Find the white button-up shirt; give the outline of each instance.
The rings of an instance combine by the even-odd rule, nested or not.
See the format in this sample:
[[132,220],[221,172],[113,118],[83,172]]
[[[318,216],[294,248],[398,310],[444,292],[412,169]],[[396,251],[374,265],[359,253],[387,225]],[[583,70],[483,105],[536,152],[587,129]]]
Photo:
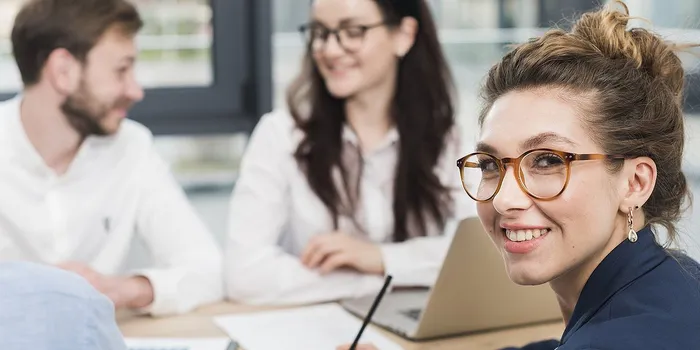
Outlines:
[[223,297],[221,274],[221,252],[210,233],[197,215],[161,157],[155,151],[151,134],[144,126],[126,119],[117,134],[107,137],[89,137],[84,141],[66,173],[59,176],[47,166],[27,137],[20,118],[21,96],[0,104],[0,261],[23,260],[54,264],[66,261],[82,262],[101,273],[110,275],[124,272],[125,261],[135,235],[140,235],[152,254],[154,265],[150,268],[127,273],[148,277],[154,289],[154,302],[145,310],[155,315],[186,312],[201,304],[218,300]]
[[[241,171],[231,199],[225,270],[229,297],[251,303],[307,303],[368,295],[378,292],[384,281],[382,276],[345,271],[338,271],[325,275],[306,268],[299,259],[310,238],[317,235],[330,233],[334,230],[332,216],[308,184],[306,177],[293,156],[303,135],[287,112],[276,111],[262,117],[251,137],[241,164]],[[475,215],[475,204],[463,191],[456,160],[463,155],[465,149],[456,130],[451,134],[435,169],[436,174],[451,191],[454,209],[445,228],[429,222],[424,237],[416,237],[400,243],[393,243],[393,187],[399,137],[396,129],[391,130],[380,147],[368,154],[360,154],[358,139],[349,127],[345,127],[343,134],[344,147],[350,147],[357,157],[350,160],[361,164],[349,164],[348,169],[362,169],[359,175],[360,196],[355,217],[362,227],[362,235],[381,246],[386,273],[393,275],[393,286],[429,286],[433,284],[448,248],[458,220]],[[341,216],[339,220],[339,230],[349,234],[359,234],[351,219]]]

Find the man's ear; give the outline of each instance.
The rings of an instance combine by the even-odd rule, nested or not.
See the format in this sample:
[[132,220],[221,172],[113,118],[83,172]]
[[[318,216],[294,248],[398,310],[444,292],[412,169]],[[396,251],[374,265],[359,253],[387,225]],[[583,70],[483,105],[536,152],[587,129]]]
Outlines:
[[641,207],[650,197],[656,185],[657,173],[656,163],[650,157],[639,157],[632,159],[626,160],[623,170],[622,189],[624,192],[624,197],[620,205],[619,210],[626,213],[630,208]]
[[413,46],[419,29],[419,25],[417,20],[412,17],[404,17],[401,21],[399,26],[395,35],[395,51],[397,56],[401,58],[405,56],[410,50]]
[[82,64],[69,52],[66,49],[60,48],[51,52],[42,71],[42,79],[46,79],[55,90],[61,94],[68,95],[75,91],[79,88],[82,71]]

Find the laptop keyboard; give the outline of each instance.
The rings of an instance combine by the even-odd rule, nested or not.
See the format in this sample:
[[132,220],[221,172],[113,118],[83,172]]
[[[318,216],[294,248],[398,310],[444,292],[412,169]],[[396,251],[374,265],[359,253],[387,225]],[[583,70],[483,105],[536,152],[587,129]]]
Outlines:
[[402,314],[408,317],[417,321],[420,319],[420,316],[422,312],[422,309],[408,309],[410,310],[405,310],[401,311]]

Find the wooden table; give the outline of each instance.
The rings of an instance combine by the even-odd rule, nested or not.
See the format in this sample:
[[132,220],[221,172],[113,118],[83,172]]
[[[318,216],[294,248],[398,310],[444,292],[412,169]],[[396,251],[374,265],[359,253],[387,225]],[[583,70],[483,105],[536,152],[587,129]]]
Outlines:
[[[266,310],[280,309],[280,307],[266,307],[246,305],[231,303],[219,303],[203,307],[192,313],[184,315],[161,318],[155,318],[122,313],[117,315],[117,319],[122,332],[125,337],[175,337],[179,338],[200,337],[223,337],[227,335],[213,323],[213,317],[219,315],[247,313]],[[486,349],[490,350],[502,348],[508,346],[521,346],[533,341],[556,338],[560,337],[564,328],[563,323],[552,323],[490,332],[426,342],[410,342],[382,329],[377,328],[380,332],[407,350],[473,350]]]

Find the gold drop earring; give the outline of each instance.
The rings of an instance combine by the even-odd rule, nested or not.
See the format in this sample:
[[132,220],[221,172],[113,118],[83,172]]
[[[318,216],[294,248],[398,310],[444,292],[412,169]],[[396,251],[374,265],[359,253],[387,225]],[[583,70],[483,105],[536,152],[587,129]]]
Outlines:
[[635,230],[634,231],[633,220],[633,210],[635,210],[639,208],[640,207],[636,206],[634,208],[630,207],[628,213],[628,230],[629,228],[628,235],[628,240],[633,243],[634,243],[638,240],[638,236]]

